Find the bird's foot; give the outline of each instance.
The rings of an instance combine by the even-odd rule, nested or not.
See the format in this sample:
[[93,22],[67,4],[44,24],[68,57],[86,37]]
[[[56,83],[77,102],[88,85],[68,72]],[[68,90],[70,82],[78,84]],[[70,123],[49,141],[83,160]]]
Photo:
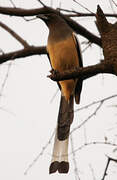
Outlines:
[[52,68],[50,71],[50,72],[52,75],[56,75],[58,72],[58,71]]

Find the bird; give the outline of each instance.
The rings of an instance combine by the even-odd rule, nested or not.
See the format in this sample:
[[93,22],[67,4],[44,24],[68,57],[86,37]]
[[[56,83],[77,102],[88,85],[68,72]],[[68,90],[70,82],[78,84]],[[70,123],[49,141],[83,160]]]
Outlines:
[[[64,18],[57,14],[53,13],[44,13],[46,14],[41,14],[37,15],[37,18],[39,18],[44,21],[44,22],[47,26],[49,30],[49,32],[47,44],[47,53],[50,63],[53,72],[54,71],[63,72],[67,70],[69,71],[70,70],[74,68],[78,68],[83,67],[82,56],[79,42],[75,33],[73,30],[64,19]],[[60,106],[59,109],[57,124],[54,143],[52,158],[51,163],[49,168],[49,172],[50,174],[54,173],[58,171],[58,173],[68,173],[69,171],[68,149],[69,141],[70,127],[74,117],[74,99],[77,105],[78,104],[80,103],[80,96],[82,88],[83,81],[82,78],[74,78],[76,79],[71,79],[67,80],[59,81],[57,83],[61,92]]]

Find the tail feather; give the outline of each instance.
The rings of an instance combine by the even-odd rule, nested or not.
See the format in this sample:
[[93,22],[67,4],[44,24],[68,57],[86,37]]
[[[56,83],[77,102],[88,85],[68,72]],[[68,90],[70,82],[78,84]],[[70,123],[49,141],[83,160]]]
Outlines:
[[79,104],[80,102],[80,97],[83,84],[83,83],[82,79],[78,79],[75,89],[75,100],[76,104]]
[[58,119],[58,126],[57,131],[58,139],[61,140],[66,140],[64,139],[68,138],[70,129],[70,126],[73,120],[74,115],[73,108],[73,96],[70,97],[69,101],[66,100],[64,96],[61,96],[61,100],[60,105]]
[[60,105],[58,119],[58,123],[56,131],[54,146],[53,151],[52,160],[50,166],[49,173],[54,173],[58,170],[59,173],[68,173],[69,169],[68,154],[68,150],[69,136],[70,126],[73,120],[73,114],[74,116],[73,109],[73,96],[71,96],[69,102],[67,101],[66,100],[64,96],[61,96],[61,100]]

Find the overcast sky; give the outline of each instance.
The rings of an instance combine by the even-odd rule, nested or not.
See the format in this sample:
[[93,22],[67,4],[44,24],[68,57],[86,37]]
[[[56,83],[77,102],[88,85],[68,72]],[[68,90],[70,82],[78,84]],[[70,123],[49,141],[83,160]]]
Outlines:
[[[0,66],[0,84],[2,89],[3,84],[9,70],[9,74],[0,98],[0,160],[0,179],[5,180],[11,179],[14,180],[38,180],[41,178],[50,180],[59,179],[68,180],[75,179],[73,157],[71,146],[71,143],[69,147],[70,170],[68,175],[58,175],[60,174],[49,175],[48,170],[51,159],[51,155],[53,146],[53,138],[50,144],[47,144],[56,126],[60,97],[60,93],[59,91],[53,100],[54,93],[56,93],[58,88],[55,82],[51,81],[47,76],[49,74],[50,66],[47,58],[44,54],[43,56],[33,56],[26,58],[15,59],[9,69],[9,62],[5,63]],[[116,104],[116,98],[109,101],[106,101],[95,117],[94,115],[85,125],[85,127],[78,129],[72,133],[73,142],[74,146],[74,150],[82,146],[84,142],[103,141],[105,136],[109,139],[108,140],[113,142],[116,134],[116,108],[112,108],[111,105]],[[92,167],[97,180],[101,180],[107,160],[104,154],[111,154],[112,150],[112,147],[108,148],[103,146],[95,145],[97,146],[87,146],[75,153],[79,175],[84,180],[93,180],[92,171]],[[0,20],[14,30],[21,36],[31,45],[47,45],[48,30],[44,23],[39,19],[27,22],[23,18],[0,15]],[[117,93],[117,86],[114,85],[117,83],[116,77],[109,75],[99,75],[89,79],[84,82],[81,100],[81,104],[79,106],[75,106],[75,110],[90,103]],[[4,53],[14,51],[22,48],[20,44],[4,30],[0,27],[0,47]],[[92,65],[100,62],[103,57],[101,49],[97,45],[93,45],[88,50],[83,53],[83,62],[85,66]],[[96,12],[97,5],[100,4],[104,12],[112,12],[109,1],[105,0],[95,0],[91,1],[87,0],[78,0],[81,3],[91,11]],[[73,9],[79,12],[87,12],[87,11],[71,0],[53,0],[52,3],[53,7],[57,7]],[[91,108],[76,112],[73,124],[71,130],[82,123],[95,110],[98,105],[91,107]],[[94,22],[95,18],[88,18],[85,17],[76,19],[79,23],[98,36],[99,35]],[[41,7],[37,0],[31,0],[27,2],[26,0],[13,0],[16,6],[22,8],[37,8]],[[28,172],[26,176],[23,174],[43,149],[45,149],[44,153],[40,156],[38,160]],[[0,0],[0,6],[7,6],[12,7],[12,6],[9,0]],[[108,179],[115,180],[117,174],[110,172]],[[78,35],[80,43],[87,40]],[[44,0],[45,4],[50,5],[50,1]],[[85,47],[85,45],[81,45],[82,51]],[[116,19],[110,19],[113,23]]]

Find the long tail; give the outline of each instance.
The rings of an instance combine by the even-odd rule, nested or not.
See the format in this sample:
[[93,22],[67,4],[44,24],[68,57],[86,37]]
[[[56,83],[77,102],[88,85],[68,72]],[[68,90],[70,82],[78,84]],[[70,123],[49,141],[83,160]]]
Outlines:
[[58,170],[59,173],[68,173],[69,169],[68,154],[68,148],[69,138],[70,126],[73,120],[74,113],[73,110],[73,96],[71,96],[69,102],[67,101],[66,100],[64,96],[61,96],[60,109],[59,107],[58,122],[56,132],[54,146],[53,152],[52,159],[50,166],[49,173],[54,173]]

